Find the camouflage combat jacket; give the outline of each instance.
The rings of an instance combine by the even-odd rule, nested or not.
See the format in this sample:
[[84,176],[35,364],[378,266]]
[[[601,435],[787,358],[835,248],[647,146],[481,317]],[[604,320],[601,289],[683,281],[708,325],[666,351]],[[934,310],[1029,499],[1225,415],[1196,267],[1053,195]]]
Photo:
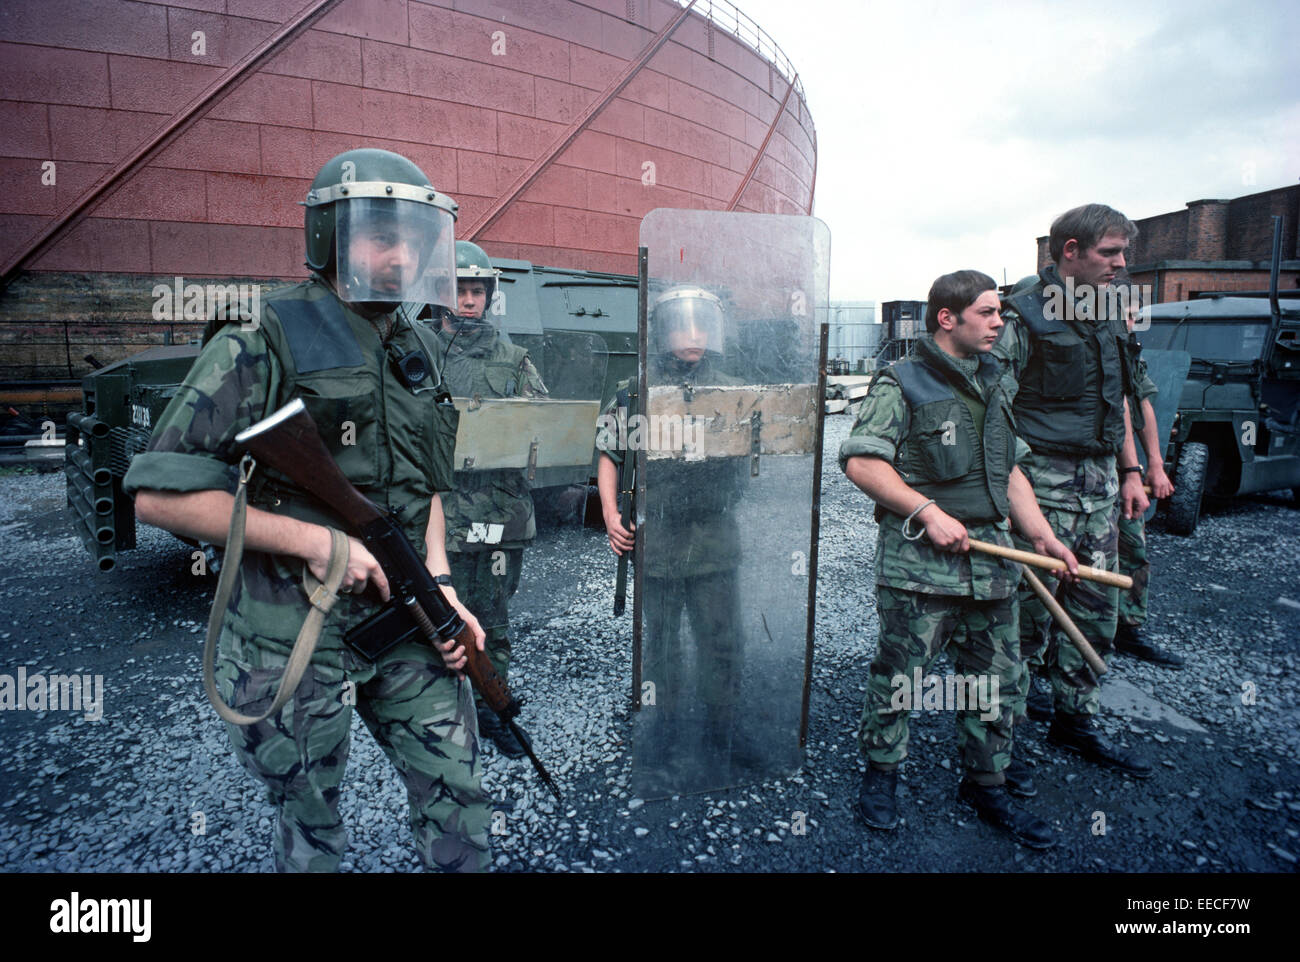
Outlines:
[[[481,551],[519,547],[536,536],[535,513],[529,482],[521,469],[454,472],[453,489],[443,496],[447,551]],[[527,351],[500,338],[492,326],[451,335],[438,324],[437,339],[441,351],[439,361],[443,382],[454,397],[511,397],[544,398],[548,392]]]
[[[648,505],[643,506],[646,528],[645,574],[655,578],[682,578],[733,571],[739,566],[740,546],[739,531],[731,509],[738,500],[749,469],[747,458],[711,458],[689,462],[673,459],[650,459],[646,481]],[[651,385],[671,383],[701,387],[740,385],[741,380],[722,371],[712,357],[706,355],[697,365],[686,364],[671,356],[652,359]],[[631,379],[618,383],[615,395],[602,411],[595,443],[597,450],[611,458],[621,469],[626,452],[620,447],[620,439],[608,429],[611,419],[616,420],[620,403],[635,386]]]
[[[1020,580],[1020,565],[975,551],[963,554],[937,550],[925,537],[910,542],[902,534],[903,517],[880,508],[875,563],[877,585],[928,594],[970,597],[977,601],[1000,600],[1013,595]],[[840,470],[845,470],[849,459],[856,456],[874,456],[896,466],[910,427],[908,404],[896,379],[877,376],[873,381],[848,437],[841,446],[839,458]],[[1007,519],[991,522],[965,522],[970,537],[1013,548]],[[956,362],[950,367],[966,379],[968,391],[976,397],[985,397],[985,391],[975,377],[977,368]],[[1017,437],[1014,442],[1017,461],[1028,456],[1029,448]],[[912,532],[923,530],[923,525],[913,519]]]
[[[1019,464],[1033,486],[1039,505],[1086,513],[1114,509],[1119,490],[1115,453],[1080,454],[1036,450]],[[1005,326],[993,349],[1015,391],[1029,371],[1038,342],[1010,300],[1003,307],[1002,315]],[[1019,296],[1040,296],[1047,283],[1064,284],[1053,265],[1041,271],[1039,284]],[[1100,339],[1106,343],[1127,340],[1127,331],[1120,320],[1103,322],[1114,337]],[[1132,378],[1122,369],[1108,372],[1105,376],[1121,381],[1120,396],[1131,395]],[[1128,363],[1127,357],[1120,357],[1118,347],[1108,355],[1110,364],[1121,365]],[[1023,428],[1022,403],[1018,402],[1014,408],[1018,422]],[[1119,435],[1122,444],[1122,411]],[[1026,437],[1032,448],[1034,443],[1031,437]]]
[[[233,491],[239,454],[231,449],[235,435],[296,397],[302,398],[339,467],[370,500],[399,512],[399,523],[422,559],[432,496],[450,487],[457,414],[450,404],[436,404],[432,389],[414,393],[401,378],[395,360],[415,350],[434,351],[433,337],[419,334],[404,316],[387,313],[371,322],[337,298],[322,280],[313,279],[272,293],[264,300],[260,323],[248,331],[235,324],[225,326],[207,343],[156,426],[147,449],[134,458],[123,485],[129,494],[141,489],[182,492],[216,489]],[[246,551],[225,622],[244,637],[256,637],[287,646],[292,643],[310,608],[301,585],[304,563],[301,559]],[[277,513],[342,529],[344,524],[331,510],[281,476],[259,465],[250,486],[250,504]],[[321,651],[341,644],[341,631],[375,609],[366,597],[341,594],[321,636]],[[391,322],[395,326],[387,341],[380,338]]]

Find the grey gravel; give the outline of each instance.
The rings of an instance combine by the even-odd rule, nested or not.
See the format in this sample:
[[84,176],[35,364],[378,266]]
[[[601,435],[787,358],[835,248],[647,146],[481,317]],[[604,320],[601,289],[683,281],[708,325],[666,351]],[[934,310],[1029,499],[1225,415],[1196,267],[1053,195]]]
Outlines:
[[[630,616],[610,617],[614,565],[601,533],[570,526],[544,528],[526,557],[523,584],[513,606],[516,660],[511,681],[528,700],[521,721],[566,792],[563,806],[551,799],[526,762],[486,754],[484,786],[491,797],[509,801],[504,834],[491,836],[495,871],[1027,871],[1278,871],[1291,869],[1300,795],[1300,610],[1286,604],[1300,581],[1300,513],[1286,495],[1244,499],[1206,514],[1190,539],[1148,529],[1155,572],[1149,637],[1187,656],[1182,672],[1117,657],[1108,678],[1122,679],[1205,731],[1103,711],[1099,724],[1108,736],[1146,752],[1157,772],[1145,783],[1107,773],[1047,745],[1041,724],[1017,731],[1017,750],[1032,763],[1041,794],[1024,805],[1051,823],[1060,844],[1047,854],[1025,851],[981,822],[954,798],[961,768],[952,717],[940,712],[916,712],[910,753],[900,781],[900,827],[887,834],[856,825],[851,808],[863,767],[854,736],[876,634],[872,564],[875,533],[868,501],[839,473],[834,457],[850,420],[828,418],[823,484],[816,641],[805,765],[796,776],[707,795],[648,802],[631,794],[629,740]],[[0,636],[0,672],[101,674],[106,684],[104,718],[96,723],[70,712],[0,711],[0,871],[265,871],[271,868],[272,807],[234,758],[223,728],[202,693],[199,655],[214,580],[191,576],[189,549],[165,533],[141,526],[139,550],[123,553],[113,573],[96,573],[64,516],[62,475],[0,474],[0,584],[6,617]],[[340,804],[350,839],[344,872],[415,871],[401,782],[358,719]],[[1097,811],[1105,814],[1106,834],[1092,832]],[[815,814],[798,834],[795,813]]]

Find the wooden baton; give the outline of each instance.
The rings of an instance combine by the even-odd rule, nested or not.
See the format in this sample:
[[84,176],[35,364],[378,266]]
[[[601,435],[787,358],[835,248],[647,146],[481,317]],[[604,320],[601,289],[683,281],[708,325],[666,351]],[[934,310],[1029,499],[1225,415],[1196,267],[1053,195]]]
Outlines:
[[[994,544],[969,538],[970,547],[975,550],[1051,571],[1066,571],[1066,564],[1058,559],[1012,548],[1007,548]],[[1077,570],[1078,577],[1129,591],[1133,585],[1131,577],[1080,564]]]
[[1091,668],[1099,676],[1107,672],[1107,666],[1060,604],[1028,566],[1022,565],[1023,573],[1029,585],[1046,607]]

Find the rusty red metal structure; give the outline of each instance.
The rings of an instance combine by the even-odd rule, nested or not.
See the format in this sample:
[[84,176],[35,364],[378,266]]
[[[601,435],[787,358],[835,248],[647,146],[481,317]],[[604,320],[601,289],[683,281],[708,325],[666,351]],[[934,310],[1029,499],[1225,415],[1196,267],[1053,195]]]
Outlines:
[[[127,0],[7,0],[0,8],[0,230],[0,345],[17,344],[12,328],[43,319],[148,324],[151,283],[173,277],[303,278],[300,199],[323,160],[356,146],[379,146],[408,155],[461,204],[459,236],[472,236],[492,254],[556,266],[633,273],[638,222],[656,206],[803,213],[812,210],[817,138],[798,76],[778,45],[737,8],[721,0],[197,0],[141,4]],[[23,360],[24,347],[0,364],[0,379],[31,376],[41,359]],[[78,375],[80,346],[61,343],[59,362]]]

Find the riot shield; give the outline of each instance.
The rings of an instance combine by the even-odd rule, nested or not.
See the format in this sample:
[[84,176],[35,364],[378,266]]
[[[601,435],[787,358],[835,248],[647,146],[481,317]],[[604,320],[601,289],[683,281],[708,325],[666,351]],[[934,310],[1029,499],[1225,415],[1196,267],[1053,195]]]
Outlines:
[[548,390],[547,398],[524,398],[454,397],[455,405],[461,413],[454,454],[454,469],[461,472],[519,469],[534,488],[587,482],[591,469],[595,432],[607,360],[604,342],[598,335],[583,333],[547,334],[541,356],[533,361]]
[[811,571],[815,570],[814,478],[820,435],[816,317],[828,298],[829,230],[811,217],[659,209],[642,220],[641,245],[648,250],[645,322],[640,363],[643,418],[629,428],[626,447],[638,456],[637,539],[634,676],[633,788],[643,798],[700,792],[791,774],[802,765],[807,667],[811,641]]
[[[1174,419],[1178,411],[1184,385],[1190,366],[1190,353],[1180,350],[1143,350],[1141,357],[1147,363],[1148,375],[1159,391],[1151,401],[1155,413],[1159,437],[1163,447],[1167,448]],[[1144,471],[1148,461],[1143,444],[1136,443],[1138,457]],[[1156,513],[1157,502],[1153,499],[1144,517],[1148,523]],[[1161,457],[1166,453],[1162,449]]]

